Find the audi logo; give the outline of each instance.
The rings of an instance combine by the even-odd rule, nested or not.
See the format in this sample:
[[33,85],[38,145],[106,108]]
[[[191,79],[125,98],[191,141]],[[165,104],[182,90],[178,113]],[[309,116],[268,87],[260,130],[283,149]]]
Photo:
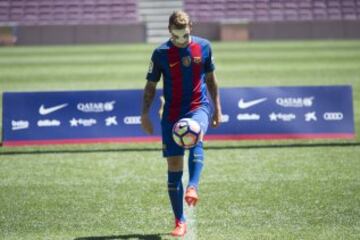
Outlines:
[[323,118],[328,121],[338,121],[343,119],[343,113],[339,112],[326,112],[325,114],[324,112]]

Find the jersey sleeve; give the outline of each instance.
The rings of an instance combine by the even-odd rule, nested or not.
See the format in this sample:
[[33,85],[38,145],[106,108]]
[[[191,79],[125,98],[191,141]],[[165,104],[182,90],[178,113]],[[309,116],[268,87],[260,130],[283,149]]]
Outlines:
[[150,81],[157,82],[160,80],[161,74],[161,70],[159,62],[159,53],[155,50],[152,55],[149,65],[148,73],[147,74],[146,79]]
[[214,56],[213,58],[211,46],[209,43],[207,46],[208,50],[208,54],[206,58],[205,59],[205,64],[204,69],[206,73],[211,72],[213,72],[215,69]]

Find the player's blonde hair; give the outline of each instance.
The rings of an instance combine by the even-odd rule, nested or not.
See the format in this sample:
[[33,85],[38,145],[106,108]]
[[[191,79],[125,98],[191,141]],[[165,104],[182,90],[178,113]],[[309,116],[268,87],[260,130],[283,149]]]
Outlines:
[[175,11],[170,15],[169,20],[169,29],[173,26],[177,29],[182,29],[188,26],[191,26],[192,24],[192,23],[188,14],[185,12],[181,10],[177,10],[179,11]]

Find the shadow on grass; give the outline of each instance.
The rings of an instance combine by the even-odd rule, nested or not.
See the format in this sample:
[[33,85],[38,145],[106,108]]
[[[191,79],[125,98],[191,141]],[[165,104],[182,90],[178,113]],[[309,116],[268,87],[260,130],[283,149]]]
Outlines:
[[144,234],[146,235],[140,234],[128,234],[126,235],[121,235],[103,236],[99,236],[83,237],[73,239],[75,240],[108,240],[125,239],[129,239],[148,240],[160,240],[163,238],[160,236],[164,236],[168,234]]
[[[24,150],[19,150],[17,149],[13,151],[9,150],[0,151],[0,155],[25,155],[48,154],[63,154],[70,153],[74,154],[91,153],[104,153],[137,152],[161,151],[161,147],[143,148],[138,148],[134,147],[128,148],[101,148],[93,149],[89,148],[85,149],[48,149],[44,148],[40,149]],[[328,147],[349,147],[360,146],[360,142],[328,142],[326,143],[310,143],[272,144],[256,144],[226,145],[208,146],[204,149],[211,150],[220,150],[243,149],[255,149],[288,148],[305,148]]]

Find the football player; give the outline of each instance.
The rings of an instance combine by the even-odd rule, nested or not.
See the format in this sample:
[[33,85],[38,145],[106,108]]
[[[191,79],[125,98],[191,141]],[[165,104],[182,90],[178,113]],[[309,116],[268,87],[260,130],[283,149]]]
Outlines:
[[[170,33],[170,39],[162,44],[153,51],[147,76],[147,82],[144,90],[143,107],[141,117],[141,123],[145,133],[153,134],[153,126],[148,114],[151,105],[155,94],[156,86],[162,75],[163,81],[164,105],[161,124],[163,147],[163,156],[167,158],[168,170],[168,191],[171,204],[175,217],[175,229],[170,233],[174,236],[183,236],[186,232],[186,220],[183,209],[183,198],[189,206],[195,206],[199,199],[198,193],[200,176],[203,166],[204,158],[203,143],[202,138],[196,146],[190,149],[188,162],[189,172],[189,182],[184,195],[182,182],[184,149],[176,144],[172,137],[172,127],[180,118],[191,118],[199,123],[204,135],[207,130],[209,124],[216,128],[220,123],[221,117],[221,108],[217,80],[214,72],[215,68],[210,43],[205,39],[191,35],[192,23],[187,13],[183,11],[175,11],[170,15],[168,29]],[[208,91],[213,104],[210,103],[207,92]]]

